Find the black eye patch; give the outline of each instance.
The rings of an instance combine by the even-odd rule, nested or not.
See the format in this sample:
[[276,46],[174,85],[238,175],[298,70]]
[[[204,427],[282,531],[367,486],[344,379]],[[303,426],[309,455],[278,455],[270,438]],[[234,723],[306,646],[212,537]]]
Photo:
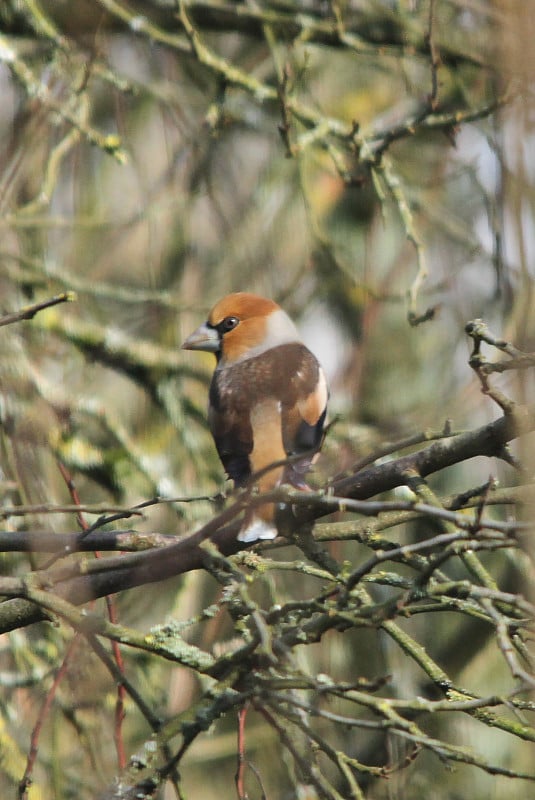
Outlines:
[[240,321],[236,316],[230,316],[223,319],[218,325],[214,326],[220,335],[223,335],[234,329],[239,323]]

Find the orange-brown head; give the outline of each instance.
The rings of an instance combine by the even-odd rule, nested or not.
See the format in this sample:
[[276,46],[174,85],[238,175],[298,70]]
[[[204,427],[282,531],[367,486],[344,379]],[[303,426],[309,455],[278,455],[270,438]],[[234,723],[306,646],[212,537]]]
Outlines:
[[207,321],[191,334],[182,345],[183,349],[213,351],[221,365],[229,364],[247,358],[255,356],[273,347],[283,344],[301,341],[293,323],[283,310],[273,301],[251,293],[240,292],[231,294],[217,302],[210,312]]

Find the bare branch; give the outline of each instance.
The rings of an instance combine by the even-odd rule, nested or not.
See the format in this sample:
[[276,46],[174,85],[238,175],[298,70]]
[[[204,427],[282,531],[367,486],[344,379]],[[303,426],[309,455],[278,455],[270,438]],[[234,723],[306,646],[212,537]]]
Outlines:
[[35,315],[41,311],[61,303],[68,302],[75,302],[77,299],[75,292],[64,292],[56,296],[48,299],[25,307],[16,312],[0,317],[0,327],[24,320],[29,320],[33,319]]

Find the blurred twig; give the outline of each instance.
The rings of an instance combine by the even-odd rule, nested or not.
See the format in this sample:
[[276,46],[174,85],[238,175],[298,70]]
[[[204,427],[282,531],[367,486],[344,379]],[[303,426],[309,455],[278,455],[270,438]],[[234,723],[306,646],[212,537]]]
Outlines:
[[32,304],[23,308],[16,312],[0,317],[0,327],[21,321],[33,319],[35,315],[41,311],[61,303],[68,302],[73,302],[77,299],[74,292],[64,292],[56,296],[40,302]]

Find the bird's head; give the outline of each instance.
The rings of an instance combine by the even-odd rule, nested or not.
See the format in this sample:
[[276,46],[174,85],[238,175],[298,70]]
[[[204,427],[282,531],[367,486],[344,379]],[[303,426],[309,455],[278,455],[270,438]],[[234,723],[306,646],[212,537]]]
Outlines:
[[250,293],[240,292],[231,294],[217,302],[210,312],[207,320],[188,337],[182,345],[183,349],[213,352],[221,365],[229,364],[258,355],[267,350],[282,344],[301,341],[293,323],[283,310],[273,301]]

